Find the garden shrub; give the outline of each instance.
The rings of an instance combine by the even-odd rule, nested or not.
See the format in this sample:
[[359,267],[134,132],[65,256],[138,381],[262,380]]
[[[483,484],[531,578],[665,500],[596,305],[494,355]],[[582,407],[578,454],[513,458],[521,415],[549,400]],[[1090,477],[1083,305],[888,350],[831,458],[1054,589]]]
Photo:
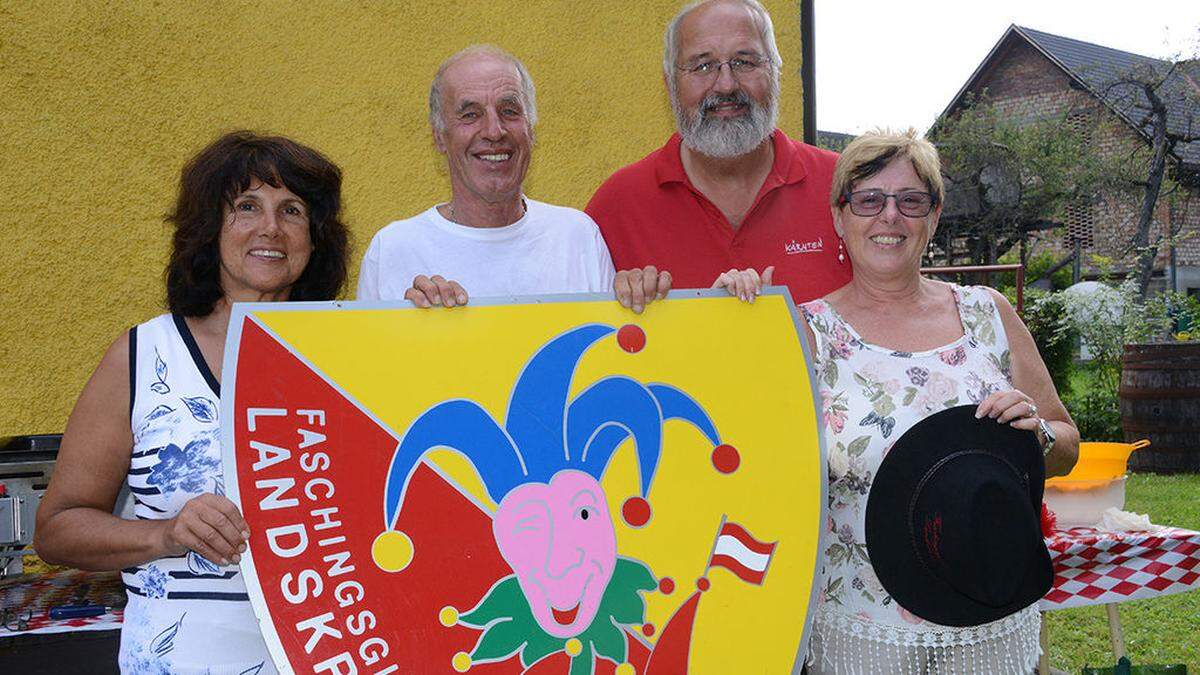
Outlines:
[[1078,386],[1064,397],[1064,402],[1079,430],[1081,439],[1089,441],[1123,441],[1123,435],[1119,402],[1116,388],[1101,384],[1102,378],[1093,376],[1082,378],[1084,386]]
[[[1078,334],[1069,321],[1064,297],[1057,293],[1050,293],[1036,289],[1026,289],[1023,320],[1030,332],[1060,396],[1066,395],[1071,389],[1070,379]],[[1015,289],[1009,288],[1004,290],[1015,307]]]
[[1080,430],[1082,439],[1096,441],[1123,439],[1118,391],[1122,367],[1122,357],[1125,344],[1164,341],[1184,337],[1171,332],[1179,324],[1193,324],[1200,315],[1200,302],[1176,292],[1165,292],[1143,300],[1138,293],[1135,279],[1130,278],[1116,287],[1114,293],[1084,296],[1063,292],[1054,293],[1063,311],[1065,321],[1088,347],[1093,356],[1092,361],[1079,365],[1082,377],[1076,379],[1076,390],[1064,397],[1064,402]]
[[[1061,260],[1057,255],[1049,251],[1044,251],[1027,257],[1025,264],[1024,279],[1027,293],[1030,289],[1029,285],[1036,281],[1042,280],[1048,270]],[[1051,290],[1062,290],[1072,285],[1073,267],[1068,264],[1055,271],[1049,278]],[[995,274],[996,288],[1015,287],[1016,279],[1015,272],[1001,272]],[[1007,252],[996,261],[1000,264],[1013,264],[1021,261],[1018,251],[1014,248]]]

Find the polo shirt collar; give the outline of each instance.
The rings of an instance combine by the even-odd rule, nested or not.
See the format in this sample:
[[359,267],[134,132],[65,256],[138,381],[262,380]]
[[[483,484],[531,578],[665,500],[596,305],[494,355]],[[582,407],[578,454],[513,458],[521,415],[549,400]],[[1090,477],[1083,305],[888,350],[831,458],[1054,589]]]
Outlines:
[[[806,175],[805,165],[792,142],[780,129],[776,128],[771,135],[774,148],[774,163],[764,182],[764,188],[800,182]],[[660,186],[672,182],[680,182],[690,185],[681,158],[681,136],[676,132],[670,138],[659,155],[655,168],[657,181]]]

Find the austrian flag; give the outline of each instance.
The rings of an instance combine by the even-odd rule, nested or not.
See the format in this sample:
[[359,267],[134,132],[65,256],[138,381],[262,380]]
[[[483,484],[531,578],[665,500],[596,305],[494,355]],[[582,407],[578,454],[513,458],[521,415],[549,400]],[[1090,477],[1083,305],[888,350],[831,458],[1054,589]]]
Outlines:
[[770,562],[778,542],[765,543],[756,539],[742,526],[734,522],[723,519],[715,540],[713,550],[708,563],[708,567],[722,567],[729,570],[744,581],[759,585],[763,583]]

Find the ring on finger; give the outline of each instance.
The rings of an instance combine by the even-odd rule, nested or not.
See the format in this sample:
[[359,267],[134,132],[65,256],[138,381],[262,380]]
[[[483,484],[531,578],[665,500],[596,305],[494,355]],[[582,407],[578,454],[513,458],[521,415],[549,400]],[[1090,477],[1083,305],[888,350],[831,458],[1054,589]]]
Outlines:
[[1038,409],[1036,405],[1032,401],[1028,401],[1027,404],[1029,407],[1029,411],[1027,416],[1032,418],[1038,416]]

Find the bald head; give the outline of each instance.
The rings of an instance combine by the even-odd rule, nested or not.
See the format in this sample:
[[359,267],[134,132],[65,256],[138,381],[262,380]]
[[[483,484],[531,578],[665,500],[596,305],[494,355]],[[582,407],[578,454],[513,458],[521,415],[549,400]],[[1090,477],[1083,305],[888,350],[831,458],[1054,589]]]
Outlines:
[[475,61],[488,61],[501,60],[512,65],[518,75],[521,85],[522,105],[531,130],[536,123],[537,117],[534,83],[528,71],[522,62],[514,56],[500,48],[490,45],[472,45],[450,56],[441,63],[431,84],[429,96],[429,121],[435,132],[440,133],[445,132],[445,121],[442,115],[444,89],[446,73],[454,66],[464,67]]

